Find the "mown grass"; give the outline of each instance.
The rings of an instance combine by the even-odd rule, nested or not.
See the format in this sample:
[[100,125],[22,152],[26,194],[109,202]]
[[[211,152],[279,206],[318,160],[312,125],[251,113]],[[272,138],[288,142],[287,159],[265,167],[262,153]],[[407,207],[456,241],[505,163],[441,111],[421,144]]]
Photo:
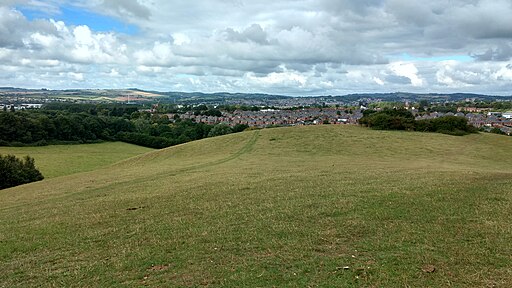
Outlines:
[[[88,287],[118,286],[227,287],[507,287],[512,283],[512,176],[512,168],[506,163],[512,156],[512,143],[508,137],[486,134],[459,137],[436,134],[366,130],[361,127],[327,126],[282,128],[248,132],[202,140],[145,154],[99,170],[46,180],[0,192],[0,286],[11,287],[43,286]],[[421,271],[427,264],[436,268],[433,273]]]
[[28,155],[34,158],[37,167],[46,178],[50,178],[82,172],[94,170],[114,163],[128,158],[152,151],[152,149],[120,142],[104,142],[106,143],[74,145],[56,145],[37,147],[0,147],[0,154],[12,154],[21,157]]

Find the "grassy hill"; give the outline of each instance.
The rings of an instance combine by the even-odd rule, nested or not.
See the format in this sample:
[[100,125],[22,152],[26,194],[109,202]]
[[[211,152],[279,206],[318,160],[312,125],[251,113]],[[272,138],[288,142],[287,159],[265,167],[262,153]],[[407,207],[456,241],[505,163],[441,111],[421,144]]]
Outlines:
[[508,163],[512,156],[512,142],[510,137],[486,134],[457,137],[439,134],[367,130],[359,127],[324,126],[266,129],[201,140],[145,154],[99,170],[59,177],[0,191],[0,287],[44,286],[87,287],[177,286],[182,287],[308,287],[506,287],[512,283],[512,168]]
[[0,154],[12,154],[21,157],[29,155],[35,159],[37,167],[45,177],[47,179],[65,175],[94,170],[137,155],[152,151],[153,149],[125,143],[121,142],[105,142],[105,143],[74,145],[56,145],[36,147],[0,147]]

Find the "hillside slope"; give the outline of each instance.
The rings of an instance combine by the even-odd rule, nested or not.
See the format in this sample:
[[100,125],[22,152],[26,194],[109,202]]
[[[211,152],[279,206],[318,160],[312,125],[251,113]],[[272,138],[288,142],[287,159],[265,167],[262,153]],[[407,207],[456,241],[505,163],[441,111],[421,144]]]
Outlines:
[[0,147],[0,154],[12,154],[21,157],[29,155],[35,159],[36,166],[43,174],[46,179],[88,171],[92,171],[101,167],[110,165],[119,161],[154,150],[155,149],[135,145],[121,142],[102,142],[104,143],[86,144],[62,145],[57,145],[29,147]]
[[186,287],[209,286],[236,287],[301,286],[434,287],[454,285],[460,287],[504,286],[512,282],[512,216],[512,167],[506,163],[512,158],[512,140],[508,137],[486,134],[458,137],[435,134],[367,130],[359,127],[327,126],[282,128],[247,132],[202,140],[148,153],[100,170],[60,177],[0,191],[0,267],[3,272],[0,281],[1,287],[54,286],[179,286]]

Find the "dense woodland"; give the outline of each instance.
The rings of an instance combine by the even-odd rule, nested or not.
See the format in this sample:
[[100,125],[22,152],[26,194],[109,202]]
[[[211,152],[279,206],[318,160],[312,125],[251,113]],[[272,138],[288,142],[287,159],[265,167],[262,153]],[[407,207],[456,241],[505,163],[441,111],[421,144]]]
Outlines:
[[247,128],[246,124],[230,127],[220,124],[214,126],[185,120],[175,119],[171,122],[165,115],[152,115],[148,112],[139,112],[137,107],[125,105],[59,104],[49,104],[38,110],[28,110],[12,112],[0,112],[0,145],[7,146],[40,145],[76,143],[88,143],[104,141],[122,141],[152,148],[162,148],[204,138],[242,131]]

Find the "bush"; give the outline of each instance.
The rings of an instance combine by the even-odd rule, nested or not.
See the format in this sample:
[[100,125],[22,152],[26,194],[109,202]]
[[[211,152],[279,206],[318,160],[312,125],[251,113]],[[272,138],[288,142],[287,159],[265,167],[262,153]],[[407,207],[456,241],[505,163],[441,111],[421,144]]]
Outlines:
[[493,128],[488,132],[497,134],[502,135],[508,135],[500,129],[495,127]]
[[232,129],[233,133],[243,132],[244,131],[248,128],[250,127],[246,124],[236,124]]
[[44,179],[43,175],[36,168],[34,159],[28,156],[24,157],[24,159],[19,159],[13,155],[5,155],[7,156],[0,155],[0,189],[3,189],[37,181]]
[[232,130],[227,124],[221,123],[216,125],[209,131],[208,136],[209,137],[213,137],[220,136],[232,133]]
[[432,119],[420,120],[415,120],[413,115],[409,112],[405,110],[385,110],[380,112],[371,111],[367,112],[359,121],[360,124],[378,130],[412,130],[422,132],[433,132],[459,136],[477,132],[476,128],[468,124],[467,119],[463,117],[451,116],[446,116]]
[[409,112],[405,110],[398,110],[394,109],[392,110],[386,110],[377,112],[371,111],[367,112],[365,116],[360,119],[359,123],[374,129],[381,130],[414,130],[414,116]]
[[416,121],[415,128],[416,131],[425,132],[434,132],[452,135],[459,136],[465,135],[477,132],[476,128],[475,128],[467,123],[467,119],[463,117],[453,116],[446,116],[442,117]]
[[162,137],[151,136],[144,134],[140,133],[128,132],[121,132],[116,135],[117,140],[128,143],[134,144],[151,148],[159,149],[171,146],[176,144],[170,139]]

